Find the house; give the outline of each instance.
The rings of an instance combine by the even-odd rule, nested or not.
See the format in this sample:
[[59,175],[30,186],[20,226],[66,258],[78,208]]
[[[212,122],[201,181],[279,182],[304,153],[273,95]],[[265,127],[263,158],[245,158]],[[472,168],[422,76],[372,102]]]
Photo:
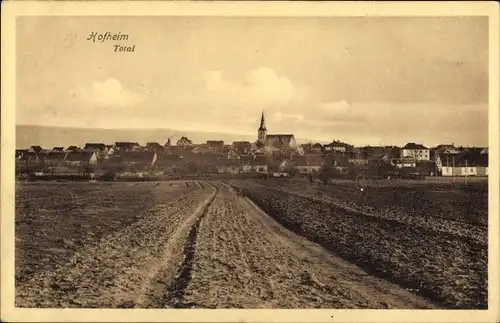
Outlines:
[[96,152],[92,151],[85,151],[81,150],[83,151],[68,151],[64,160],[64,165],[76,167],[95,165],[97,164],[97,156]]
[[191,147],[193,145],[192,141],[187,138],[188,137],[183,136],[176,142],[177,146],[184,147]]
[[217,166],[223,164],[227,160],[227,156],[223,154],[205,153],[206,154],[201,154],[197,156],[198,157],[187,164],[189,172],[204,173],[204,174],[211,173],[218,173]]
[[268,168],[267,161],[266,157],[262,155],[254,155],[253,159],[250,161],[251,171],[251,172],[256,173],[260,173],[265,174],[268,172]]
[[322,156],[316,155],[303,155],[301,156],[297,155],[292,158],[295,164],[295,168],[300,174],[316,173],[320,172],[323,166],[325,161]]
[[295,138],[293,134],[266,134],[264,145],[267,147],[271,149],[296,149],[296,142]]
[[98,151],[102,151],[106,150],[106,145],[103,143],[86,143],[83,149],[86,150]]
[[132,150],[133,151],[146,151],[146,147],[145,146],[141,146],[141,145],[137,143],[133,145]]
[[68,151],[80,151],[81,149],[79,147],[75,146],[70,146],[65,150]]
[[430,149],[430,160],[436,160],[438,154],[442,153],[457,154],[461,152],[453,145],[455,144],[441,144]]
[[28,149],[16,149],[15,155],[16,161],[20,160],[24,155],[28,153]]
[[241,154],[248,154],[251,152],[252,148],[252,144],[248,141],[235,141],[232,143],[232,147],[235,152]]
[[436,156],[436,166],[442,176],[488,176],[488,155],[477,151],[469,151],[465,150],[459,154],[441,153]]
[[28,150],[28,151],[33,153],[37,153],[37,154],[42,152],[43,150],[43,148],[41,146],[37,145],[32,145]]
[[323,146],[319,143],[311,144],[313,143],[309,143],[305,144],[299,145],[303,153],[306,154],[321,154],[323,151]]
[[325,153],[335,152],[339,152],[344,153],[349,152],[347,151],[354,147],[353,146],[343,142],[337,140],[333,140],[330,144],[327,144],[323,146],[323,149]]
[[56,151],[64,151],[64,147],[53,147],[53,149],[51,150]]
[[165,147],[156,142],[149,142],[147,143],[146,144],[146,150],[149,151],[163,152]]
[[153,168],[156,170],[162,170],[168,173],[172,173],[183,164],[183,160],[182,156],[167,153],[163,153],[161,154],[157,154],[157,158]]
[[218,140],[208,140],[206,144],[207,144],[210,149],[215,152],[222,152],[224,145],[224,141]]
[[323,145],[322,145],[319,143],[315,143],[315,145],[314,143],[310,149],[310,152],[313,153],[318,153],[318,154],[323,152]]
[[144,171],[151,170],[154,166],[157,159],[157,153],[154,151],[125,151],[120,155],[122,164],[125,170],[134,172],[137,171]]
[[400,147],[394,146],[385,146],[385,153],[388,161],[391,159],[400,157],[401,153],[401,151]]
[[433,150],[439,153],[446,152],[454,153],[458,153],[459,152],[457,148],[453,145],[455,144],[441,144],[437,146],[430,149]]
[[196,154],[200,154],[211,153],[212,151],[208,144],[201,144],[199,145],[195,145],[192,151],[192,152]]
[[408,157],[405,157],[401,158],[395,158],[391,159],[390,164],[398,168],[405,168],[412,167],[416,167],[416,160],[413,158]]
[[362,148],[362,156],[366,159],[368,164],[372,163],[375,164],[380,164],[381,162],[390,163],[395,159],[399,159],[400,155],[400,151],[398,147],[392,146],[367,146]]
[[111,156],[115,153],[115,149],[113,145],[106,145],[106,158],[107,158]]
[[140,147],[140,145],[136,142],[115,142],[114,148],[117,150],[124,151],[130,151],[134,149],[136,147]]
[[349,164],[358,165],[362,165],[367,164],[368,161],[366,155],[363,151],[363,148],[359,147],[352,147],[346,154],[348,158],[348,162]]
[[102,161],[109,158],[110,152],[109,154],[109,150],[107,147],[104,143],[86,143],[84,147],[83,151],[90,151],[95,152],[98,160],[98,163],[102,163]]
[[240,161],[241,169],[243,173],[267,173],[267,161],[265,157],[264,156],[250,155],[242,155],[244,156],[240,156]]
[[405,158],[407,157],[415,159],[417,161],[426,161],[430,160],[430,149],[427,148],[421,144],[411,143],[407,143],[401,150],[401,156],[399,157]]

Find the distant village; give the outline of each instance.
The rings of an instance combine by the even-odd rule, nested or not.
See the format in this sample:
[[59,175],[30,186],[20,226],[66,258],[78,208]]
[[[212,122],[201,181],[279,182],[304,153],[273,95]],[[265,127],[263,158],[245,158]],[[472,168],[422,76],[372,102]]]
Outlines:
[[144,147],[136,142],[117,142],[113,144],[97,143],[86,143],[83,148],[77,146],[45,148],[35,145],[25,149],[16,149],[16,176],[21,178],[37,176],[60,177],[120,178],[157,177],[181,178],[188,176],[216,175],[243,176],[264,176],[272,174],[315,176],[326,172],[332,176],[357,176],[361,174],[384,177],[396,173],[412,172],[427,176],[488,176],[488,147],[456,147],[452,144],[443,144],[430,148],[419,143],[411,142],[402,147],[390,146],[373,146],[357,147],[335,139],[329,144],[310,143],[297,145],[293,134],[268,134],[263,112],[255,141],[235,141],[229,144],[219,140],[209,140],[205,143],[195,144],[184,135],[174,143],[169,137],[163,145],[157,142],[148,142]]

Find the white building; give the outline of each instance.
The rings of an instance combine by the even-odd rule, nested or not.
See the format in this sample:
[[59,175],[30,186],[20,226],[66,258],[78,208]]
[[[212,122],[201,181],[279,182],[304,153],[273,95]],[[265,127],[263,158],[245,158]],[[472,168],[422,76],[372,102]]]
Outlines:
[[407,143],[401,150],[401,158],[411,158],[415,160],[416,161],[426,161],[430,160],[430,149],[425,147],[421,144],[411,143]]

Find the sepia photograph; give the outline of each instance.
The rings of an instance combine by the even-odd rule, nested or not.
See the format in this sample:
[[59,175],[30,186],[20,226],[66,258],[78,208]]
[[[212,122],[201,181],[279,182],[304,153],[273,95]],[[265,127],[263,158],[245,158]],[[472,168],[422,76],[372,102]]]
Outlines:
[[[10,62],[8,85],[9,99],[2,98],[2,221],[9,217],[9,225],[2,224],[2,246],[8,239],[4,232],[12,229],[12,259],[2,256],[2,281],[7,267],[12,269],[12,308],[19,309],[157,309],[202,309],[443,310],[471,310],[498,315],[497,277],[489,277],[489,266],[498,266],[498,226],[498,195],[498,119],[491,84],[492,37],[492,6],[482,5],[483,14],[371,15],[325,15],[323,7],[312,5],[312,14],[259,14],[255,11],[214,10],[226,4],[177,7],[169,13],[143,14],[102,14],[76,6],[66,14],[43,6],[46,14],[12,14]],[[335,321],[336,312],[329,311],[324,320]]]

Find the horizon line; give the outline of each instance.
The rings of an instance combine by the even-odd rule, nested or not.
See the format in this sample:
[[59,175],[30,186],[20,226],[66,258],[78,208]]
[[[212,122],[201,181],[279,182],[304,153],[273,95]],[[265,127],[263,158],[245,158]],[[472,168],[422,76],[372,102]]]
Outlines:
[[[23,124],[16,123],[15,126],[39,127],[65,129],[64,128],[83,130],[101,130],[108,131],[131,130],[169,130],[182,133],[183,132],[197,132],[207,134],[217,134],[231,136],[236,136],[240,135],[245,136],[253,136],[256,134],[246,133],[216,132],[212,131],[194,130],[185,130],[166,127],[164,128],[153,127],[149,128],[113,128],[91,127],[57,125]],[[327,139],[300,138],[296,137],[295,140],[306,143],[315,143],[339,141],[346,142],[336,138],[325,140]],[[484,144],[458,144],[451,140],[444,143],[437,143],[433,146],[444,144],[452,144],[458,147],[489,147],[489,137],[488,139],[488,143]],[[353,146],[364,147],[368,146],[377,147],[390,147],[394,146],[399,147],[399,144],[392,143],[384,144],[376,143],[368,144],[358,145],[354,144]],[[425,143],[412,140],[410,140],[405,143],[416,143],[423,144]],[[206,139],[209,140],[218,140],[216,139]],[[401,143],[401,147],[405,145]],[[237,139],[232,141],[238,141]],[[291,133],[295,136],[295,134]]]

